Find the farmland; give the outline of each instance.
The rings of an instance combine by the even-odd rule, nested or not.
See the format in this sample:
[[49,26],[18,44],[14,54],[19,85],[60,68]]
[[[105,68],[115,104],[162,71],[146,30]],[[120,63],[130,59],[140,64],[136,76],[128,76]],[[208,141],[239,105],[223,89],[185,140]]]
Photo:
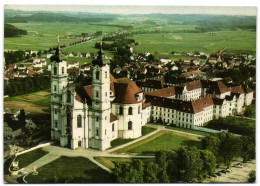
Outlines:
[[256,50],[256,33],[249,31],[242,31],[236,30],[238,31],[217,31],[213,36],[208,33],[178,33],[156,34],[142,34],[134,35],[134,39],[139,42],[139,45],[134,47],[134,51],[139,52],[143,52],[148,51],[152,53],[169,53],[173,51],[178,52],[199,51],[207,53],[213,53],[218,51],[226,47],[228,51],[233,52],[239,50],[245,50],[255,52]]

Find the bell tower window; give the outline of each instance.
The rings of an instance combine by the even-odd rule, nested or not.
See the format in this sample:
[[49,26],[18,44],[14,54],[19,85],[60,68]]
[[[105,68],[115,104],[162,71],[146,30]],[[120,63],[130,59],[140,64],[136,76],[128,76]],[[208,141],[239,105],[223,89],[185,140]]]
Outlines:
[[54,67],[54,75],[57,75],[57,67]]
[[133,108],[131,107],[129,107],[128,113],[129,115],[133,115]]
[[64,74],[64,67],[62,67],[62,74]]
[[96,80],[99,80],[99,76],[100,74],[98,70],[96,73]]
[[69,91],[67,91],[67,102],[70,103],[71,101],[71,92]]
[[123,115],[123,107],[120,107],[119,110],[119,114],[122,115]]
[[105,78],[107,78],[107,74],[108,74],[106,70],[105,74]]

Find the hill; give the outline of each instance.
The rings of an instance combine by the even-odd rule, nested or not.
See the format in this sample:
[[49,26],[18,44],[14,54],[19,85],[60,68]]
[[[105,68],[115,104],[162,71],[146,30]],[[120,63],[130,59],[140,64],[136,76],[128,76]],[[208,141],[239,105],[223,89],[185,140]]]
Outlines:
[[7,37],[15,37],[21,35],[27,35],[27,31],[26,30],[18,29],[18,28],[14,26],[9,24],[5,24],[4,27],[4,35],[5,39]]

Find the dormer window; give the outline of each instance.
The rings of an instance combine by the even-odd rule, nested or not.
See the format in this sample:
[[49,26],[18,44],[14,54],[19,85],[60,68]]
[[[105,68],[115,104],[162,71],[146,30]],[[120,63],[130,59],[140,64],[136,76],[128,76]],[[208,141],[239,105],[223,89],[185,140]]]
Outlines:
[[141,101],[143,98],[143,93],[141,92],[142,93],[137,93],[135,96],[135,97],[137,101]]

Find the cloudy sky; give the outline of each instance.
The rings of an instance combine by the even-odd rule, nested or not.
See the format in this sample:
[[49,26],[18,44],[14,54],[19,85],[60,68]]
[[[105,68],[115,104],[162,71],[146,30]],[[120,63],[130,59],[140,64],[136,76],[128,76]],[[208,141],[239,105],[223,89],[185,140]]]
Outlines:
[[168,5],[160,6],[129,6],[123,5],[119,6],[111,5],[104,6],[100,5],[101,6],[89,5],[10,5],[6,4],[4,8],[9,9],[21,10],[32,11],[42,10],[49,11],[62,11],[79,12],[102,13],[125,14],[148,14],[152,13],[175,14],[210,14],[233,15],[256,15],[256,7],[251,6],[216,6],[209,6],[205,7],[197,6],[166,6]]

